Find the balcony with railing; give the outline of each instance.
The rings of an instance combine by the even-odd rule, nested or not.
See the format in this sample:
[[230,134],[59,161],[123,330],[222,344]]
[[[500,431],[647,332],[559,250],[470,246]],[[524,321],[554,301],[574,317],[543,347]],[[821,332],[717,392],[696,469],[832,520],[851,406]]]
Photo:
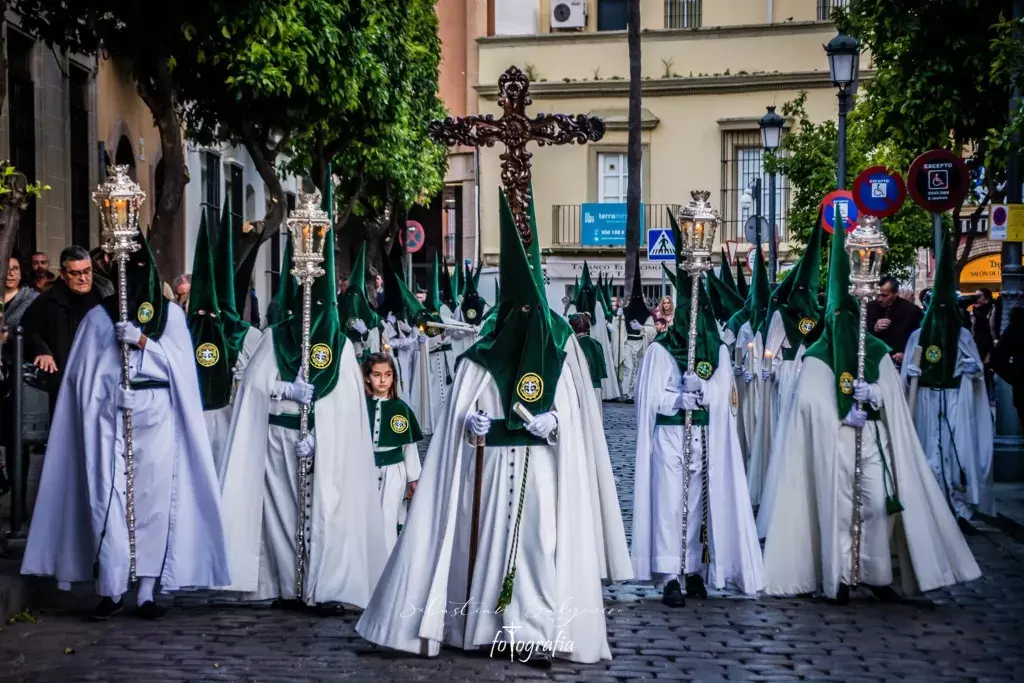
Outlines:
[[[604,248],[623,249],[625,244],[625,204],[564,204],[552,206],[552,235],[551,244],[553,248],[590,249]],[[646,245],[646,233],[649,228],[670,228],[668,216],[669,210],[675,216],[680,208],[680,204],[643,204],[640,244]]]

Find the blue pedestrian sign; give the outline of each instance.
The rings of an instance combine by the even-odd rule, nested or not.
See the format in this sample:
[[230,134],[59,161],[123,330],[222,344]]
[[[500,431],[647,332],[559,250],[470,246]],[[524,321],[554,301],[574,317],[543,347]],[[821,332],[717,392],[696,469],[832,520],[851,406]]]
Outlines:
[[662,261],[675,261],[675,246],[671,229],[650,229],[647,233],[647,256],[648,260],[653,262]]
[[847,233],[851,232],[856,227],[859,216],[859,210],[853,199],[852,193],[844,190],[839,190],[828,193],[822,201],[822,228],[831,235],[835,232],[836,215],[838,211],[840,224],[844,226]]
[[861,213],[882,218],[889,217],[897,213],[904,203],[907,191],[906,186],[901,176],[883,166],[874,166],[864,170],[858,175],[853,184],[853,199]]

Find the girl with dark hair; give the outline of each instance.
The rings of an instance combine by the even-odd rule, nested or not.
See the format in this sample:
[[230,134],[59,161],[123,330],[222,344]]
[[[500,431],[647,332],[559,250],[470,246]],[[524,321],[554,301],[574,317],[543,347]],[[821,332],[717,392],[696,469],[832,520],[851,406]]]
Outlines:
[[384,531],[388,554],[394,548],[400,527],[404,520],[406,506],[415,491],[421,468],[417,444],[423,437],[414,413],[406,403],[399,399],[395,382],[396,368],[393,357],[384,353],[373,353],[363,362],[363,369],[368,413],[373,442],[379,494],[384,517]]

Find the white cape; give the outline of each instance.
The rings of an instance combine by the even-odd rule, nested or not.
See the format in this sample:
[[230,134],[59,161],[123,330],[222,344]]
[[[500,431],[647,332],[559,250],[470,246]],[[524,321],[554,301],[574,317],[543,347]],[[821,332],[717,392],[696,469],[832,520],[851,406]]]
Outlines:
[[[21,572],[30,575],[54,576],[61,583],[92,581],[102,533],[127,537],[126,519],[106,515],[113,488],[124,486],[112,479],[116,458],[124,457],[114,450],[123,416],[115,406],[116,389],[121,380],[121,352],[110,317],[102,306],[97,306],[86,315],[78,329],[65,370],[53,418],[37,499]],[[230,583],[216,472],[204,424],[191,340],[181,307],[168,305],[166,327],[158,342],[168,361],[176,448],[166,555],[160,581],[162,591],[190,588],[223,587]],[[124,558],[124,584],[127,588],[128,557]]]
[[[983,364],[974,341],[968,329],[961,329],[958,341],[958,356],[956,372],[960,374],[960,387],[951,389],[939,390],[919,387],[913,417],[918,435],[927,458],[938,480],[947,479],[951,485],[959,485],[958,472],[952,466],[958,460],[966,475],[966,491],[954,491],[954,498],[958,514],[969,520],[974,509],[989,515],[995,515],[994,500],[991,491],[993,476],[993,430],[988,395],[982,375],[972,377],[961,372],[960,367],[965,358],[972,358],[980,368]],[[909,380],[907,370],[920,337],[919,329],[912,332],[905,350],[902,377],[905,383]],[[939,415],[943,400],[945,393],[945,410],[950,411],[940,423]],[[941,463],[940,442],[947,463]]]
[[[417,654],[436,656],[443,641],[462,647],[465,643],[460,623],[466,594],[474,451],[465,441],[466,418],[479,405],[500,406],[495,383],[485,369],[470,361],[460,362],[452,394],[429,448],[406,523],[372,599],[355,628],[364,638],[380,645]],[[576,645],[572,653],[563,653],[574,661],[591,662],[610,658],[603,609],[601,579],[626,580],[632,575],[610,462],[600,425],[600,415],[582,352],[573,335],[565,346],[567,354],[554,407],[560,416],[559,435],[555,448],[557,509],[555,519],[556,605],[570,605],[579,616],[565,620],[564,635]],[[480,538],[489,538],[504,521],[504,514],[489,516],[481,509]],[[530,549],[522,548],[520,562],[525,561]],[[474,585],[485,578],[474,575]]]
[[[341,364],[335,389],[312,405],[316,414],[313,489],[304,600],[308,603],[343,603],[362,607],[368,602],[387,557],[372,442],[365,400],[364,380],[351,344],[346,342],[334,361]],[[273,597],[261,565],[265,515],[295,516],[295,510],[275,511],[269,498],[268,458],[278,456],[269,447],[269,414],[295,411],[283,409],[282,404],[294,404],[269,398],[275,381],[279,380],[272,333],[264,334],[238,391],[234,418],[228,440],[222,478],[223,503],[232,575],[231,590],[259,594],[260,598]],[[290,558],[277,558],[293,566],[294,548]]]
[[[737,430],[737,419],[732,406],[734,383],[728,348],[721,344],[716,372],[705,384],[709,406],[708,442],[709,446],[710,553],[709,584],[720,590],[732,585],[749,594],[758,592],[764,585],[762,559],[749,500]],[[637,425],[632,545],[632,560],[636,579],[652,580],[652,533],[659,520],[652,519],[652,455],[656,433],[655,421],[664,395],[682,384],[682,374],[675,360],[660,343],[654,343],[648,348],[636,387]],[[700,451],[690,455],[700,459]],[[690,486],[699,485],[699,481],[691,481]]]
[[[204,418],[217,471],[221,471],[224,451],[232,418],[234,401],[237,390],[237,383],[235,383],[229,404],[218,409],[204,411]],[[237,360],[234,369],[244,371],[248,364],[263,334],[256,326],[250,326],[247,331]]]
[[[822,590],[826,596],[835,597],[842,574],[842,537],[850,533],[849,528],[837,528],[837,459],[854,455],[838,451],[839,430],[843,430],[835,398],[835,377],[830,367],[816,358],[804,358],[791,411],[784,417],[782,433],[788,447],[775,453],[783,456],[778,485],[780,494],[775,496],[764,552],[767,594],[792,595]],[[925,460],[907,407],[900,381],[888,354],[881,359],[879,385],[882,398],[882,413],[895,465],[899,496],[904,508],[891,536],[898,557],[904,593],[924,592],[980,577],[980,571]]]

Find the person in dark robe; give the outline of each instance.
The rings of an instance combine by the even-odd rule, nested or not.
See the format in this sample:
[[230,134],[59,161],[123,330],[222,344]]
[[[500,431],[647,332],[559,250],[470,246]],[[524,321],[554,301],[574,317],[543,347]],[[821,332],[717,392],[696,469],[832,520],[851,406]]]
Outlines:
[[923,311],[911,302],[899,297],[899,282],[889,275],[882,277],[879,283],[880,287],[877,299],[869,303],[867,309],[867,330],[893,350],[889,353],[898,368],[903,360],[904,350],[911,333],[920,327],[923,317]]

